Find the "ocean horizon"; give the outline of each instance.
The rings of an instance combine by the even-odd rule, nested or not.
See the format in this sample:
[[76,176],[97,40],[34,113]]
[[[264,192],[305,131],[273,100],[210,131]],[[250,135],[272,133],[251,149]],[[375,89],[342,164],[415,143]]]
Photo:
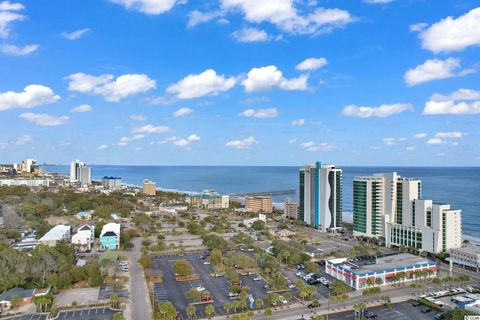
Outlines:
[[[249,192],[261,192],[283,190],[295,190],[291,194],[273,195],[273,202],[279,208],[286,197],[298,202],[299,170],[302,166],[195,166],[129,165],[92,165],[92,179],[99,180],[105,176],[116,176],[122,178],[122,182],[126,184],[140,186],[145,178],[156,182],[157,188],[176,192],[195,193],[207,189],[212,189],[224,194],[231,194]],[[353,179],[357,176],[371,175],[375,173],[396,171],[403,177],[422,179],[422,195],[424,199],[431,199],[436,203],[450,203],[454,208],[462,210],[462,219],[469,222],[463,224],[463,231],[467,238],[471,237],[480,238],[480,182],[480,167],[428,167],[396,166],[339,166],[343,171],[343,214],[346,221],[350,221],[352,217],[352,197]],[[53,172],[63,175],[69,175],[69,165],[44,165],[43,169],[48,172]]]

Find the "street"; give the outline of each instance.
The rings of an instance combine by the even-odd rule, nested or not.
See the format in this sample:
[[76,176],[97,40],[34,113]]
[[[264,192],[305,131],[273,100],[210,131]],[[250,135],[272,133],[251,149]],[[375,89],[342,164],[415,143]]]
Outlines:
[[149,320],[153,319],[152,314],[152,310],[146,281],[143,268],[138,262],[141,255],[141,244],[142,238],[138,237],[133,240],[134,248],[125,254],[129,257],[130,273],[130,303],[126,313],[127,320]]

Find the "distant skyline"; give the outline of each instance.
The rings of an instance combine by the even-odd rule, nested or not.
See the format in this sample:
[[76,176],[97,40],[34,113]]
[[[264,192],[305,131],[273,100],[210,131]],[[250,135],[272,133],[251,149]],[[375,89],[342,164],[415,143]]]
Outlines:
[[341,2],[328,0],[189,0],[81,0],[13,1],[0,1],[0,163],[17,162],[32,157],[41,163],[68,164],[76,158],[91,164],[155,165],[276,165],[299,166],[318,160],[348,166],[480,166],[480,4],[472,0],[414,0],[354,0]]

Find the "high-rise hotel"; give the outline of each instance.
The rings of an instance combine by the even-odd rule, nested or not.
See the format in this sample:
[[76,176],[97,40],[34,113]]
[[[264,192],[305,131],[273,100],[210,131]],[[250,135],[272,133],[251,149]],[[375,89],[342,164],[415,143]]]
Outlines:
[[449,252],[451,248],[461,247],[461,210],[452,210],[449,205],[434,204],[432,200],[422,200],[422,184],[420,180],[403,178],[396,173],[397,172],[376,174],[365,177],[356,177],[353,182],[353,228],[355,236],[375,237],[382,240],[387,247],[396,246],[413,247],[420,251],[425,251],[434,253]]
[[299,178],[300,180],[299,196],[298,220],[304,221],[310,225],[323,231],[335,232],[340,230],[342,226],[342,170],[337,168],[333,165],[322,165],[318,162],[301,169]]
[[86,166],[86,164],[85,163],[78,160],[76,160],[71,162],[70,167],[70,181],[73,182],[79,182],[81,186],[87,186],[92,184],[91,169],[90,167]]

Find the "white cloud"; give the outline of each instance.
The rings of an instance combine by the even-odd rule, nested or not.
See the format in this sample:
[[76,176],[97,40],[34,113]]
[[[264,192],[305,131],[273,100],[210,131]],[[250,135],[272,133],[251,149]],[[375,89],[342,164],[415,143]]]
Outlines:
[[208,95],[215,95],[229,90],[235,85],[236,81],[234,77],[226,77],[223,75],[217,75],[216,71],[212,69],[209,69],[199,74],[192,74],[187,76],[175,84],[172,85],[167,88],[167,93],[174,94],[180,99],[189,99],[196,98]]
[[62,35],[65,39],[70,40],[70,41],[77,40],[87,33],[91,31],[90,30],[89,28],[86,28],[82,29],[76,30],[72,32],[63,32]]
[[419,32],[425,29],[428,25],[429,24],[425,23],[421,22],[423,23],[418,23],[410,25],[409,28],[410,32]]
[[428,140],[427,143],[433,145],[438,145],[446,143],[447,142],[443,140],[438,138],[432,138]]
[[187,27],[191,28],[194,27],[199,24],[208,22],[214,19],[219,18],[223,15],[220,11],[204,12],[203,12],[196,10],[193,11],[188,14],[189,21],[188,19]]
[[413,151],[417,148],[414,146],[409,146],[405,148],[407,149],[405,150],[409,151]]
[[26,56],[36,51],[39,47],[40,46],[36,44],[28,45],[21,47],[15,45],[7,44],[4,44],[0,45],[0,52],[7,55],[16,56]]
[[398,104],[383,104],[378,107],[370,107],[351,105],[348,106],[343,109],[342,113],[344,116],[364,118],[375,117],[383,118],[398,114],[407,111],[413,111],[413,106],[410,104],[396,103]]
[[276,88],[287,90],[308,90],[308,75],[302,75],[297,78],[286,79],[281,71],[274,65],[264,67],[253,68],[248,72],[247,77],[242,83],[242,84],[247,92],[266,91]]
[[32,137],[29,135],[23,135],[17,139],[16,144],[20,145],[24,145],[31,141],[32,141]]
[[190,144],[191,142],[198,141],[201,139],[198,135],[194,134],[193,134],[184,139],[177,139],[173,140],[173,143],[178,146],[183,147],[184,147]]
[[133,128],[132,132],[134,133],[145,134],[154,134],[167,132],[171,129],[167,126],[155,126],[151,124],[149,124],[142,126]]
[[427,137],[428,136],[427,133],[415,133],[413,137],[417,139],[423,139]]
[[13,3],[9,1],[4,1],[0,2],[0,11],[17,11],[22,10],[24,9],[24,5],[20,3]]
[[435,94],[426,102],[423,114],[428,115],[459,115],[480,114],[480,91],[476,91],[471,89],[460,89],[448,95]]
[[258,144],[258,142],[254,136],[249,136],[251,137],[241,140],[236,140],[228,141],[225,145],[226,147],[230,147],[238,149],[247,149],[251,148],[254,144]]
[[143,139],[146,136],[143,134],[138,134],[131,137],[122,137],[118,143],[116,143],[120,146],[125,146],[129,144],[131,142],[137,140]]
[[470,46],[480,46],[480,7],[477,7],[457,18],[452,17],[450,16],[435,23],[420,33],[420,39],[422,43],[422,48],[438,53],[439,52],[444,52],[461,51]]
[[335,149],[335,146],[325,142],[317,143],[316,143],[312,141],[308,141],[308,142],[301,143],[300,146],[308,151],[320,151],[324,152],[331,151]]
[[460,63],[460,59],[456,58],[450,57],[444,60],[434,59],[425,61],[425,63],[417,66],[413,69],[408,70],[404,75],[404,79],[407,85],[412,86],[431,81],[436,80],[454,77],[464,76],[468,74],[476,72],[474,68],[459,70],[461,67]]
[[194,112],[194,110],[190,108],[186,107],[182,107],[173,113],[173,117],[179,118],[177,117],[183,117],[190,114]]
[[144,74],[127,74],[119,76],[116,78],[110,74],[106,74],[98,76],[89,75],[84,73],[78,73],[67,76],[66,79],[69,80],[68,90],[93,95],[99,95],[104,96],[107,101],[117,102],[129,96],[138,94],[156,88],[156,82]]
[[143,122],[141,121],[146,121],[147,119],[144,115],[140,114],[133,114],[129,116],[130,119],[134,121]]
[[19,117],[26,120],[39,126],[57,126],[66,124],[69,120],[69,116],[62,116],[58,117],[43,113],[44,114],[33,113],[30,112],[26,113],[22,113]]
[[259,42],[266,42],[270,40],[271,38],[269,34],[265,31],[260,29],[250,27],[246,27],[232,33],[232,35],[236,41],[244,43]]
[[450,138],[461,138],[465,136],[466,134],[462,132],[458,131],[453,131],[451,132],[440,132],[436,133],[435,138],[445,139]]
[[71,109],[70,111],[73,112],[80,113],[87,112],[91,112],[93,110],[91,106],[87,104],[83,104],[81,105],[80,105]]
[[282,30],[294,34],[309,34],[329,32],[336,28],[341,28],[354,21],[354,19],[348,11],[335,8],[329,9],[319,7],[310,11],[303,15],[299,14],[299,10],[294,6],[297,1],[291,0],[264,0],[260,1],[254,0],[221,0],[221,7],[225,12],[232,11],[241,11],[248,22],[260,24],[264,22],[270,23]]
[[108,145],[106,144],[102,144],[98,146],[97,149],[100,150],[104,150],[108,148]]
[[266,109],[248,109],[239,114],[241,116],[247,117],[262,118],[274,118],[278,116],[278,110],[275,108],[270,108]]
[[31,108],[42,105],[54,103],[60,99],[60,96],[56,95],[53,90],[48,87],[41,85],[32,84],[25,87],[22,92],[7,91],[7,92],[0,93],[0,111],[6,110],[14,108]]
[[328,62],[326,58],[321,57],[319,58],[309,58],[300,63],[296,66],[296,70],[303,71],[309,71],[316,70],[325,66]]
[[305,119],[296,119],[298,120],[294,120],[290,123],[293,125],[298,126],[303,126],[305,123]]
[[157,15],[162,14],[171,10],[176,4],[180,4],[186,2],[183,0],[109,0],[113,3],[123,5],[127,10],[132,10],[151,15]]
[[384,142],[382,143],[388,146],[390,146],[395,145],[396,141],[396,139],[394,138],[384,138],[382,141]]
[[370,4],[387,4],[392,2],[396,0],[363,0],[363,2]]
[[0,2],[0,38],[6,39],[9,36],[11,24],[14,22],[24,20],[25,16],[20,14],[14,11],[19,11],[24,9],[24,6],[20,3],[13,3],[8,1]]
[[288,140],[289,145],[290,144],[293,144],[297,142],[297,139],[293,138],[295,139],[292,139]]

